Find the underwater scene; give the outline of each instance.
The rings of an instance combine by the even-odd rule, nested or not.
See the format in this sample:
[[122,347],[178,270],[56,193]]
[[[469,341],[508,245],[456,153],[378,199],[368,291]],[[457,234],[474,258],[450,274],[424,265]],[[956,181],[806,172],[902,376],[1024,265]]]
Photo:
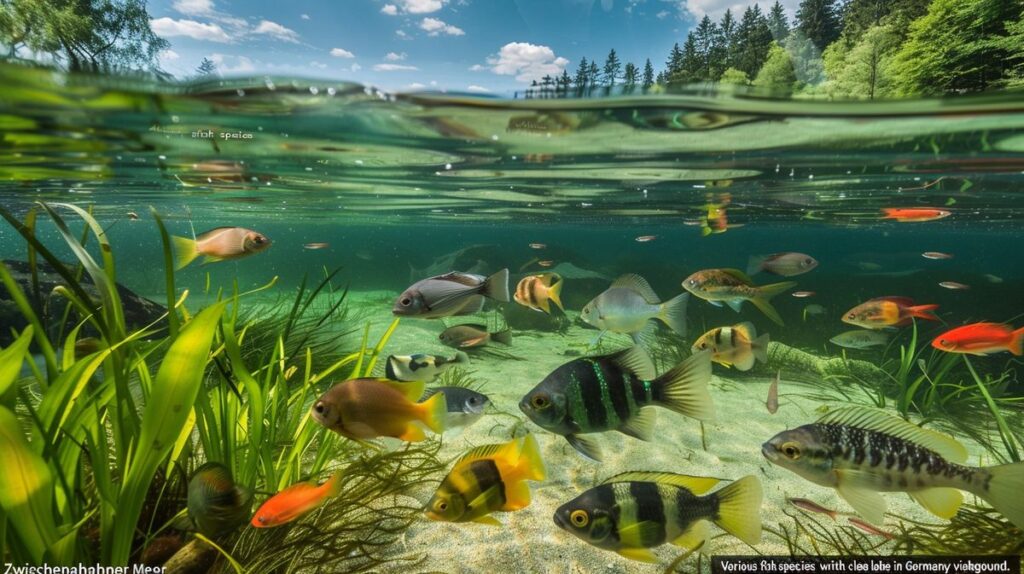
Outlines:
[[711,556],[1018,555],[1024,554],[1024,255],[1024,103],[1019,92],[867,103],[745,97],[726,89],[584,98],[507,98],[437,93],[385,93],[362,85],[267,76],[174,83],[71,74],[1,65],[0,115],[0,555],[13,564],[143,564],[175,572],[709,572]]

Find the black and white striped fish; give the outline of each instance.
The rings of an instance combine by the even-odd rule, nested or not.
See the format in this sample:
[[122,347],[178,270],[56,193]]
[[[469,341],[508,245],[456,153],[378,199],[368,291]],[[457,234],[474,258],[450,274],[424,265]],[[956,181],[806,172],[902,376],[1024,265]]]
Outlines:
[[654,562],[655,558],[649,549],[668,542],[691,550],[700,547],[709,535],[709,521],[714,523],[734,536],[751,545],[757,544],[761,537],[760,507],[763,494],[760,482],[755,476],[746,476],[713,493],[705,494],[722,479],[653,472],[628,472],[613,477],[558,508],[553,516],[556,525],[590,544],[635,560]]
[[917,426],[881,411],[860,407],[851,407],[830,413],[813,423],[777,434],[762,446],[762,452],[769,461],[792,471],[815,484],[834,488],[862,516],[873,524],[882,525],[887,504],[878,492],[906,492],[929,512],[947,520],[955,515],[962,501],[961,490],[971,493],[986,501],[1018,527],[1024,529],[1024,462],[987,467],[965,466],[968,454],[964,446],[949,436]]

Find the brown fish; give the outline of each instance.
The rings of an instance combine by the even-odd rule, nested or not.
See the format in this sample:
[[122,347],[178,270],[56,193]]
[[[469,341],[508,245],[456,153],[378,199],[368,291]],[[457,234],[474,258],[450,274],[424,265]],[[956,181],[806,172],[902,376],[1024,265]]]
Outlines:
[[747,275],[737,269],[705,269],[692,274],[683,281],[682,285],[684,289],[716,306],[729,305],[734,311],[739,312],[743,301],[750,301],[770,319],[777,324],[784,325],[782,318],[770,303],[771,299],[795,286],[796,282],[785,282],[759,286],[755,286]]
[[362,378],[345,381],[336,385],[322,395],[312,408],[312,416],[317,422],[330,430],[352,439],[363,440],[381,437],[392,437],[411,442],[423,441],[426,437],[420,422],[437,434],[443,433],[447,411],[445,393],[438,393],[422,403],[417,403],[424,390],[424,382],[396,382],[383,379]]
[[219,227],[208,231],[192,239],[176,236],[171,237],[175,247],[177,264],[175,269],[182,269],[201,255],[205,256],[203,264],[226,260],[237,259],[263,251],[270,247],[271,243],[270,239],[260,233],[240,227]]
[[558,308],[564,310],[560,297],[563,284],[562,278],[558,274],[549,272],[530,275],[522,279],[518,284],[513,297],[516,302],[528,308],[550,314],[551,310],[550,304],[554,303]]
[[691,351],[695,353],[709,348],[712,352],[712,361],[727,366],[733,366],[741,371],[750,370],[754,365],[756,360],[767,362],[767,347],[769,340],[768,334],[757,336],[754,326],[749,321],[728,327],[717,327],[708,331],[696,340],[692,346]]
[[888,540],[893,539],[893,534],[883,531],[856,517],[848,517],[847,519],[850,524],[859,529],[869,534],[881,536]]
[[803,498],[791,498],[787,497],[786,501],[802,510],[827,515],[835,521],[838,515],[838,512],[824,507],[810,500]]
[[474,324],[464,324],[452,326],[446,329],[439,335],[439,340],[447,346],[457,348],[474,348],[486,346],[491,341],[499,342],[507,345],[511,345],[511,331],[507,329],[494,333],[489,332],[486,326]]
[[818,261],[809,255],[793,252],[785,252],[767,255],[750,257],[746,274],[752,275],[762,271],[772,274],[789,277],[809,272],[818,266]]
[[778,386],[780,379],[781,371],[778,371],[769,388],[768,395],[766,401],[766,408],[770,414],[775,414],[778,410],[779,405],[778,400]]

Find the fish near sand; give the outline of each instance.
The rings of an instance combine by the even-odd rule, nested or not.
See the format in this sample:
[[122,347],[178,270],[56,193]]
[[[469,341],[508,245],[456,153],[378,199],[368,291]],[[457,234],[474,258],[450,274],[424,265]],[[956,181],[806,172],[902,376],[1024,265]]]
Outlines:
[[795,252],[785,252],[767,255],[753,256],[748,260],[747,275],[753,275],[762,271],[772,274],[788,277],[804,274],[812,270],[818,266],[818,261],[809,255]]
[[683,288],[694,295],[716,306],[726,304],[735,311],[739,312],[744,301],[749,301],[759,308],[771,320],[781,326],[784,322],[770,302],[772,298],[794,287],[796,282],[784,282],[760,286],[755,286],[747,275],[736,269],[707,269],[692,274],[682,282]]
[[781,371],[777,371],[777,374],[770,385],[765,403],[766,409],[770,414],[775,414],[778,410],[779,406],[778,395],[778,388],[781,376]]
[[854,349],[867,349],[872,347],[885,345],[889,339],[889,335],[880,331],[859,329],[844,332],[831,338],[830,342],[842,347]]
[[330,479],[319,485],[314,482],[302,482],[291,486],[274,495],[261,505],[252,518],[251,525],[257,528],[267,528],[279,526],[293,521],[314,510],[322,505],[331,498],[338,495],[341,491],[343,471],[339,470],[334,473]]
[[312,417],[321,425],[350,439],[364,440],[382,437],[392,437],[411,442],[423,441],[426,437],[422,425],[439,434],[443,432],[447,409],[445,394],[439,393],[422,403],[415,402],[423,395],[424,385],[422,381],[403,383],[380,379],[361,378],[349,380],[339,383],[326,392],[312,407]]
[[713,418],[713,404],[707,387],[711,377],[711,357],[709,351],[695,354],[664,374],[656,377],[653,362],[642,348],[635,346],[609,355],[575,359],[557,368],[522,398],[519,407],[535,424],[555,434],[563,436],[579,452],[592,460],[600,461],[602,455],[596,442],[581,435],[615,430],[644,441],[651,440],[656,418],[655,406],[665,408],[701,421]]
[[524,277],[517,285],[513,298],[519,304],[534,310],[549,314],[551,313],[551,303],[564,311],[560,298],[563,285],[563,280],[557,273],[545,272]]
[[616,279],[609,288],[585,305],[581,312],[580,316],[583,321],[601,330],[632,335],[635,342],[639,342],[641,333],[654,327],[652,320],[661,321],[681,337],[686,335],[686,306],[690,295],[683,293],[664,303],[658,297],[644,278],[634,274],[625,274]]
[[446,328],[439,336],[439,341],[446,346],[462,349],[485,347],[492,341],[511,346],[512,337],[511,330],[507,328],[497,332],[490,332],[485,325],[469,324],[462,324]]
[[924,305],[916,305],[912,299],[906,297],[887,296],[875,298],[856,306],[845,313],[842,322],[868,329],[880,329],[888,327],[900,327],[908,325],[916,318],[933,321],[940,320],[931,312],[940,306],[932,304]]
[[628,472],[611,477],[559,507],[554,514],[555,525],[596,547],[615,552],[629,559],[647,562],[657,561],[650,549],[668,543],[691,550],[699,548],[710,535],[710,522],[750,545],[760,543],[762,529],[760,510],[763,494],[761,485],[756,476],[746,476],[714,492],[708,493],[721,479],[657,472]]
[[469,356],[459,350],[452,359],[441,356],[422,354],[416,354],[404,356],[392,355],[387,358],[385,369],[385,377],[393,381],[409,382],[414,381],[432,382],[441,374],[452,366],[469,364]]
[[839,513],[835,511],[824,507],[806,498],[793,498],[787,497],[787,502],[796,507],[802,510],[815,513],[827,515],[835,521]]
[[919,427],[882,411],[861,407],[851,407],[830,412],[816,422],[779,433],[762,445],[762,453],[772,463],[787,469],[815,484],[836,489],[858,514],[874,525],[882,525],[887,504],[879,492],[906,492],[925,509],[941,518],[948,519],[955,515],[962,501],[961,489],[986,501],[1019,528],[1024,527],[1024,462],[986,467],[965,466],[968,454],[963,445],[947,435]]
[[984,356],[1004,351],[1019,356],[1024,354],[1024,327],[1014,330],[1010,325],[983,322],[961,326],[948,331],[935,338],[932,342],[932,346],[937,349],[948,352]]
[[424,401],[438,393],[444,393],[446,398],[447,414],[444,427],[446,431],[455,428],[464,428],[470,426],[482,417],[486,409],[492,403],[486,395],[465,387],[443,386],[429,389],[425,392],[420,401]]
[[204,256],[203,264],[227,260],[238,259],[264,251],[271,246],[271,241],[266,236],[255,231],[239,227],[218,227],[198,235],[193,239],[177,236],[172,236],[176,259],[176,269],[181,270],[199,256]]
[[432,520],[448,522],[474,522],[498,526],[502,524],[489,514],[496,511],[508,512],[519,510],[528,506],[531,500],[528,481],[543,481],[546,477],[546,471],[535,437],[531,434],[503,444],[494,444],[482,446],[469,451],[458,460],[440,485],[425,509],[426,516]]
[[190,479],[187,494],[188,516],[197,530],[208,537],[217,537],[232,531],[246,522],[252,502],[252,493],[240,486],[236,485],[229,469],[222,464],[214,462],[208,462],[197,469]]
[[427,319],[472,314],[483,310],[486,297],[501,302],[509,302],[508,269],[503,269],[488,277],[455,271],[418,281],[408,288],[397,298],[392,310],[394,315],[415,317]]
[[695,353],[709,349],[712,353],[712,361],[728,366],[732,366],[741,371],[750,370],[754,365],[756,359],[767,363],[767,347],[769,340],[769,335],[765,334],[758,337],[754,326],[749,321],[728,327],[719,327],[709,330],[694,342],[691,351]]

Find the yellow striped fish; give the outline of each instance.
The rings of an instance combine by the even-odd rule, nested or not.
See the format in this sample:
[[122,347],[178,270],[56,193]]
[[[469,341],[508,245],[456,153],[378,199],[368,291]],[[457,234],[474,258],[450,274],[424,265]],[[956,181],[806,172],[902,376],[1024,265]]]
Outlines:
[[529,275],[518,282],[513,299],[519,304],[528,308],[550,314],[551,310],[550,304],[554,303],[558,308],[564,310],[560,298],[563,282],[561,276],[556,273],[549,272]]

